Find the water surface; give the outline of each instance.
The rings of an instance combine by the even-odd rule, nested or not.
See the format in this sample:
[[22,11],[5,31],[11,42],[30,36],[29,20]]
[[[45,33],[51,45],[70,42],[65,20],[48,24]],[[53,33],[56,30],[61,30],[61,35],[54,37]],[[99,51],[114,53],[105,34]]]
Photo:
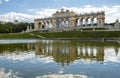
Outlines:
[[65,40],[66,41],[62,40],[0,40],[0,76],[4,78],[48,78],[46,77],[53,78],[57,78],[59,75],[59,78],[105,78],[120,78],[120,44],[115,42],[85,42],[77,41],[71,40],[73,41]]

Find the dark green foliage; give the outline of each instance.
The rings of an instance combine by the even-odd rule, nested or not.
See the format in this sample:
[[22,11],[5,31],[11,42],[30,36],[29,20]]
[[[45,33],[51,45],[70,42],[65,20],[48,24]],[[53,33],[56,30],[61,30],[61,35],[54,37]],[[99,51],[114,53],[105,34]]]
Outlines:
[[13,33],[25,31],[27,28],[28,23],[25,23],[21,22],[16,24],[9,22],[7,23],[0,23],[0,33]]

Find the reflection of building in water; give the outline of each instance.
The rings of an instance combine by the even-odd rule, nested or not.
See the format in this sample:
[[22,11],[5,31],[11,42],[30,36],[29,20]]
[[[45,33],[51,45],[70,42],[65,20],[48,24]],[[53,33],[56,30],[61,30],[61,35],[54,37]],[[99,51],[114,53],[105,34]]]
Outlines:
[[[20,56],[20,59],[21,57],[25,57],[26,55],[29,55],[27,53],[31,51],[34,52],[35,49],[35,54],[36,56],[41,56],[42,55],[44,57],[52,56],[53,57],[53,60],[63,65],[65,65],[65,64],[70,64],[70,63],[73,63],[75,60],[83,61],[83,62],[87,62],[88,63],[89,62],[90,63],[96,62],[97,61],[101,63],[104,61],[104,56],[105,56],[105,54],[104,51],[107,47],[106,45],[102,45],[102,46],[97,46],[98,44],[97,45],[93,45],[93,43],[91,44],[91,43],[89,43],[90,45],[87,45],[86,43],[81,43],[81,42],[74,42],[73,41],[71,42],[71,41],[52,41],[52,40],[44,40],[37,43],[20,43],[20,44],[0,44],[0,55],[2,55],[2,54],[6,54],[6,52],[9,52],[9,54],[12,54],[13,53],[15,56],[14,58],[19,59],[18,57]],[[109,47],[113,46],[112,49],[114,49],[113,52],[115,52],[116,56],[118,55],[118,53],[120,52],[120,48],[119,48],[119,45],[116,46],[116,44],[113,46],[113,44],[109,46],[108,46]],[[99,43],[101,45],[102,43]],[[83,44],[85,44],[83,45]]]
[[114,48],[116,55],[117,56],[119,52],[119,47],[117,46],[118,47],[114,47]]
[[35,48],[34,44],[32,43],[28,43],[27,45],[27,49],[30,50],[34,50]]
[[93,61],[97,61],[101,62],[104,61],[104,47],[95,47],[97,48],[93,47],[86,46],[80,45],[73,44],[75,45],[73,45],[69,42],[64,42],[58,43],[60,42],[55,42],[51,44],[50,42],[44,43],[41,42],[41,43],[38,44],[37,42],[35,45],[35,54],[37,55],[52,56],[54,61],[55,61],[63,65],[65,64],[69,64],[75,61],[76,60],[81,60],[88,61],[88,60],[92,62]]
[[97,61],[102,61],[103,63],[104,59],[104,47],[100,47],[97,49],[96,58]]

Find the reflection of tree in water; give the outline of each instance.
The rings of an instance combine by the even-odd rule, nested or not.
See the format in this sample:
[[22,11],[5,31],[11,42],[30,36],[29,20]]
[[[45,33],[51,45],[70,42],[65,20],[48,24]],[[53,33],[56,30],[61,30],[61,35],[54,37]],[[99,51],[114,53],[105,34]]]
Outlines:
[[18,44],[0,44],[0,53],[9,52],[14,52],[19,51],[17,52],[22,51],[34,50],[34,46],[33,43],[28,43],[30,44],[26,43],[20,43]]
[[67,42],[69,41],[63,42],[56,42],[58,41],[51,43],[47,42],[49,43],[41,43],[43,42],[35,44],[36,52],[35,50],[37,56],[42,55],[46,56],[44,57],[48,56],[52,56],[54,61],[55,61],[59,63],[63,66],[66,64],[68,65],[68,64],[72,63],[76,60],[80,60],[89,61],[87,60],[92,61],[96,61],[102,63],[104,60],[104,53],[105,55],[104,50],[105,45],[99,46],[94,45],[95,43],[93,44],[92,42],[91,46],[89,43],[89,45],[81,43]]

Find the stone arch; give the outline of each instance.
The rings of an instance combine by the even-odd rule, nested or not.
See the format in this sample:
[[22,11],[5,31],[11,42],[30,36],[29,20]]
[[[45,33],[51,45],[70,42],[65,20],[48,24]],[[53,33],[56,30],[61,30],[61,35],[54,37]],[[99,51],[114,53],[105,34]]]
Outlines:
[[85,18],[81,17],[80,20],[80,26],[84,25],[83,24],[83,19]]
[[76,18],[75,22],[76,26],[80,26],[80,18]]
[[42,29],[45,29],[46,27],[46,22],[44,21],[42,21]]
[[97,24],[97,17],[96,16],[92,16],[91,19],[91,26],[96,26]]
[[85,26],[88,26],[88,19],[91,17],[86,16],[85,19]]
[[87,25],[90,26],[91,24],[91,17],[88,17],[88,20]]
[[38,23],[38,29],[41,29],[42,24],[40,20]]
[[93,23],[97,25],[97,17],[94,17],[93,19]]

